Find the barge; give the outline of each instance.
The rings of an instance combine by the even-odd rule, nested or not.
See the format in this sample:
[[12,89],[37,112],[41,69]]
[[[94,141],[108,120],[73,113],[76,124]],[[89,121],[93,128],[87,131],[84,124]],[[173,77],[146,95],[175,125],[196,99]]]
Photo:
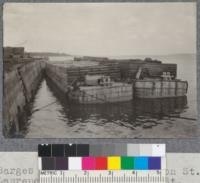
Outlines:
[[[187,81],[183,81],[176,79],[172,79],[171,73],[163,73],[162,78],[149,78],[137,79],[130,83],[118,82],[112,82],[109,76],[93,75],[86,75],[85,80],[86,81],[79,83],[77,81],[68,93],[69,99],[78,103],[85,104],[107,103],[112,102],[116,102],[129,101],[135,98],[142,98],[146,99],[157,98],[165,98],[182,97],[186,95],[188,89],[188,85]],[[139,74],[137,73],[136,77],[139,77]],[[138,72],[141,73],[141,71]]]
[[188,85],[187,81],[176,80],[168,81],[164,81],[160,79],[146,79],[144,80],[137,80],[134,82],[134,86],[133,86],[136,99],[137,98],[162,98],[181,97],[186,96],[188,87]]
[[82,83],[77,83],[69,90],[68,95],[69,100],[70,100],[77,103],[84,104],[90,104],[105,103],[116,102],[129,101],[133,99],[133,93],[132,84],[117,82],[112,82],[109,76],[104,76],[98,75],[92,76],[86,75],[84,84]]
[[170,74],[170,72],[164,72],[160,77],[154,78],[148,78],[138,79],[140,76],[141,70],[140,68],[136,76],[137,79],[133,82],[134,96],[137,98],[162,98],[181,97],[186,96],[188,88],[188,82],[186,81],[182,81],[178,79],[175,79],[173,75]]
[[137,60],[119,61],[113,60],[115,61],[110,60],[105,63],[101,61],[97,62],[95,66],[93,65],[90,66],[82,64],[81,66],[77,66],[77,63],[72,66],[61,65],[57,64],[53,64],[49,62],[46,65],[46,74],[64,95],[71,101],[78,103],[85,104],[110,103],[134,100],[136,98],[152,99],[161,98],[170,98],[186,96],[188,88],[188,82],[177,79],[177,64],[165,64],[159,61],[148,61],[147,59],[143,61]]

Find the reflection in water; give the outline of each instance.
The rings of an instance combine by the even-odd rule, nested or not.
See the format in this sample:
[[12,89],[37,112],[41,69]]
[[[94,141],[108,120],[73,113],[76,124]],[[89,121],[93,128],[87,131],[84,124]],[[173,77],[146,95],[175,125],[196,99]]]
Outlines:
[[44,80],[36,96],[36,99],[33,106],[33,112],[29,119],[27,129],[23,134],[28,138],[36,137],[51,138],[104,138],[153,138],[179,137],[191,135],[195,132],[196,126],[196,120],[190,119],[189,121],[185,119],[187,108],[187,97],[176,98],[135,100],[127,102],[115,103],[110,103],[94,105],[94,104],[89,105],[69,103],[67,100],[66,96],[62,96],[61,93],[55,90],[55,86],[52,87],[52,83],[48,80]]
[[181,97],[175,98],[169,98],[151,99],[144,99],[136,100],[135,102],[136,110],[138,115],[146,114],[147,115],[157,116],[158,118],[162,118],[162,116],[169,116],[173,114],[178,116],[181,113],[187,108],[187,97],[185,96]]
[[176,98],[172,98],[150,99],[134,99],[133,101],[113,103],[97,104],[85,104],[69,103],[64,95],[63,97],[60,92],[55,90],[55,86],[53,86],[51,82],[47,78],[47,83],[53,93],[55,97],[59,99],[64,109],[60,112],[63,114],[64,118],[68,119],[68,125],[71,126],[76,125],[78,121],[78,123],[86,123],[91,120],[98,123],[96,125],[100,126],[106,123],[115,123],[115,124],[133,129],[137,126],[142,126],[145,128],[150,128],[160,123],[157,121],[167,117],[180,117],[180,115],[187,107],[187,96]]
[[[81,122],[85,122],[92,117],[96,119],[96,120],[103,119],[102,124],[108,122],[116,122],[120,125],[126,126],[126,123],[132,124],[133,126],[137,126],[140,121],[142,126],[146,122],[153,122],[158,125],[157,120],[162,119],[165,117],[176,117],[180,116],[181,112],[186,108],[187,100],[186,96],[181,98],[175,99],[176,98],[170,99],[148,100],[137,100],[128,102],[124,102],[112,104],[89,105],[85,105],[69,104],[64,107],[64,111],[66,116],[69,120],[69,122],[72,126],[77,120],[81,119]],[[154,118],[154,121],[151,120]]]
[[160,123],[157,121],[167,117],[179,117],[182,111],[186,108],[187,102],[187,97],[182,97],[180,98],[145,100],[138,100],[127,102],[114,103],[102,104],[95,105],[71,104],[63,103],[64,107],[64,113],[65,117],[69,120],[68,125],[72,126],[77,124],[77,122],[86,123],[90,120],[98,121],[98,125],[102,125],[112,122],[122,126],[134,129],[134,127],[139,126],[144,126],[144,128],[149,128]]

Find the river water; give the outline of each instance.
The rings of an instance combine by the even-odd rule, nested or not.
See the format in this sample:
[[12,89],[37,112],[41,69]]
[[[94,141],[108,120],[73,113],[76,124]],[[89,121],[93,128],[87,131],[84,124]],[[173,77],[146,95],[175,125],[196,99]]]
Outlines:
[[172,56],[154,56],[153,58],[159,59],[166,63],[176,63],[178,66],[178,78],[188,81],[189,85],[188,93],[187,97],[172,99],[137,100],[132,101],[112,104],[92,105],[76,105],[67,103],[64,99],[60,98],[58,94],[52,89],[51,84],[45,80],[41,83],[33,104],[32,110],[32,114],[29,119],[24,131],[22,132],[25,138],[177,138],[196,137],[198,133],[196,101],[196,60],[194,55],[174,55]]

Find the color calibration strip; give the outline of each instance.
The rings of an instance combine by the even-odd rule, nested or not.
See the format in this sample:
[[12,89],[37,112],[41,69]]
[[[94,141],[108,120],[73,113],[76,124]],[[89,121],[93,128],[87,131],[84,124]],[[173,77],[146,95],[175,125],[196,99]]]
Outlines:
[[[125,146],[117,144],[105,145],[99,145],[77,144],[53,144],[51,145],[38,145],[39,165],[39,169],[42,170],[160,170],[165,169],[165,145],[161,144],[139,144],[141,145],[129,144]],[[135,156],[135,154],[140,154],[139,156]],[[112,148],[109,147],[112,146]]]
[[142,156],[165,157],[166,149],[165,144],[89,144],[45,144],[47,145],[42,144],[38,146],[38,156],[41,157],[85,157],[90,156],[94,157],[103,156],[133,156],[135,157]]
[[123,157],[117,156],[110,156],[106,157],[57,157],[59,158],[53,157],[47,157],[39,158],[39,169],[42,170],[159,170],[164,169],[164,166],[162,166],[162,159],[164,159],[165,158],[157,157],[129,157],[121,156]]

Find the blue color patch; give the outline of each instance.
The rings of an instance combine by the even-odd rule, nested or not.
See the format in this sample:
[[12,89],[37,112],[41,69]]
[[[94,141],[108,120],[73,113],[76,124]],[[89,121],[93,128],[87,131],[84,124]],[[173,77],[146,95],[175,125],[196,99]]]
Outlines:
[[148,157],[135,157],[134,160],[134,170],[148,170]]
[[149,170],[160,170],[161,168],[161,157],[150,157],[149,160],[148,165],[149,163],[148,167],[149,165]]

